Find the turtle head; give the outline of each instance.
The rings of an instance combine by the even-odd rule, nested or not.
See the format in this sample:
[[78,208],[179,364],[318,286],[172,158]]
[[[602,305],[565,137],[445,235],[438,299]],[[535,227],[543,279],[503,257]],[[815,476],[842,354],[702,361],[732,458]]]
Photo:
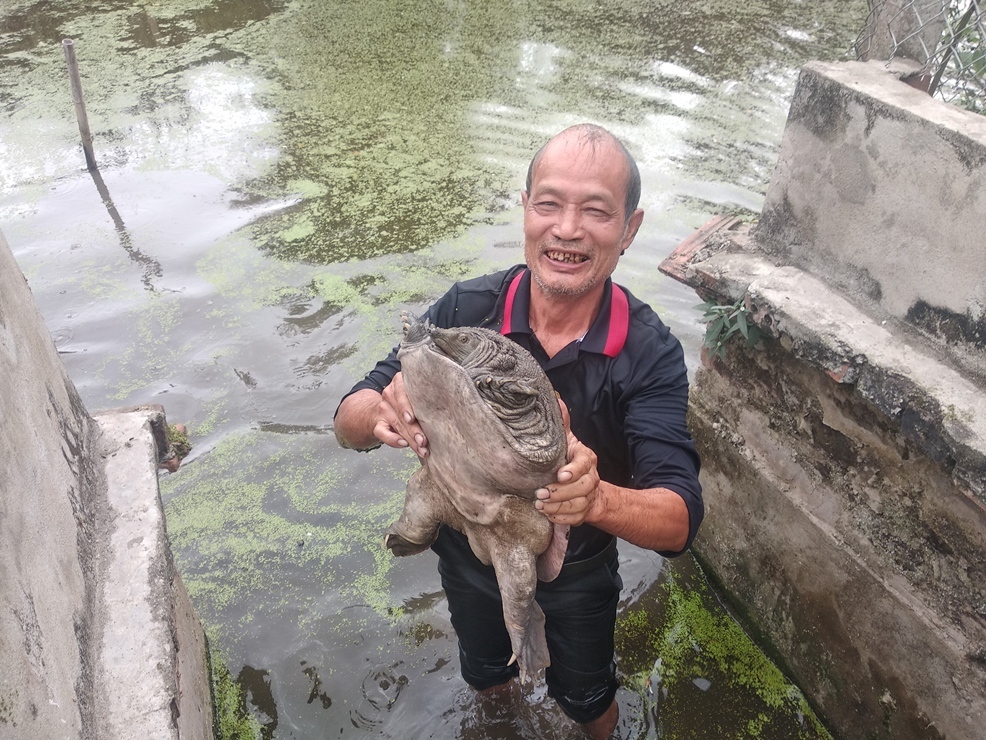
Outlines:
[[465,365],[469,357],[478,349],[489,342],[481,330],[470,327],[460,327],[451,329],[444,329],[432,328],[431,335],[437,347],[441,352],[459,365]]

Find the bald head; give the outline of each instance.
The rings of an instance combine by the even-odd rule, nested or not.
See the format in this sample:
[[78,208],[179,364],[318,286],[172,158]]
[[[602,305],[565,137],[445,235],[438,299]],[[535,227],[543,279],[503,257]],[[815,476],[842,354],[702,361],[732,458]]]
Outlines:
[[563,141],[576,141],[580,147],[588,149],[593,156],[600,155],[605,156],[614,150],[624,159],[626,172],[626,188],[624,204],[624,222],[627,223],[638,207],[641,189],[640,175],[635,160],[623,144],[612,134],[601,126],[586,123],[573,126],[564,130],[551,139],[537,151],[530,163],[527,174],[525,189],[530,194],[538,165],[545,151],[554,144]]

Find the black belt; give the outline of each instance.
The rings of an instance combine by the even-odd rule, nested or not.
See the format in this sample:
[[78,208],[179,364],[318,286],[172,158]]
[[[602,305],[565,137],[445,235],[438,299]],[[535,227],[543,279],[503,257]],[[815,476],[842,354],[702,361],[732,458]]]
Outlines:
[[559,575],[567,577],[582,574],[609,562],[612,557],[616,552],[617,546],[617,538],[613,537],[607,545],[599,552],[587,558],[564,564]]

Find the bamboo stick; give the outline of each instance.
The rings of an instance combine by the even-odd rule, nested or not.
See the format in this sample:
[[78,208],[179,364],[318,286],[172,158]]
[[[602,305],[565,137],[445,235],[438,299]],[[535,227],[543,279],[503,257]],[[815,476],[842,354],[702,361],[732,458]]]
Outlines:
[[64,39],[62,43],[69,72],[73,99],[88,170],[96,170],[97,166],[93,150],[92,138],[89,126],[82,93],[81,81],[72,39]]

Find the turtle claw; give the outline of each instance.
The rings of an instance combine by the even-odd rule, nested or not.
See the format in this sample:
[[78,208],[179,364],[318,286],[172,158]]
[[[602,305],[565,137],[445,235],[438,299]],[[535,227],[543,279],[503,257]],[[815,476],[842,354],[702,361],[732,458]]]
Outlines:
[[401,317],[404,341],[409,342],[417,342],[421,341],[428,335],[432,333],[434,326],[427,318],[423,321],[416,318],[413,314],[405,310],[401,312]]
[[[533,683],[533,674],[527,672],[525,668],[521,667],[519,670],[519,679],[521,685],[525,685],[530,677]],[[508,667],[513,665],[518,659],[516,653],[512,653],[511,657],[507,665]]]
[[383,542],[384,548],[391,550],[394,555],[400,557],[408,556],[420,553],[429,548],[437,537],[433,538],[429,541],[422,543],[413,542],[396,533],[388,532],[385,536]]

